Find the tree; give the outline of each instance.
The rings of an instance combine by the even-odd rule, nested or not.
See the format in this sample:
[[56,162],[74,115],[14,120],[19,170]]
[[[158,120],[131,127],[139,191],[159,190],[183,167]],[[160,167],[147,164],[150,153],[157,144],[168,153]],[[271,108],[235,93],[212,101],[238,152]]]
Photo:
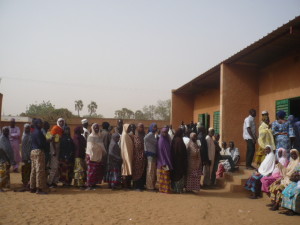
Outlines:
[[163,101],[164,100],[159,100],[157,103],[157,105],[155,109],[155,114],[157,119],[162,120],[164,120],[169,121],[170,119],[171,102],[171,100],[167,100]]
[[155,119],[154,115],[155,117],[155,111],[156,107],[153,105],[148,105],[150,106],[145,106],[143,107],[143,111],[145,118],[145,119],[149,120],[153,120]]
[[134,117],[134,112],[132,110],[125,108],[120,109],[122,110],[116,110],[115,113],[115,118],[122,119],[133,119]]
[[56,122],[56,121],[59,117],[63,117],[64,119],[68,119],[73,117],[74,116],[72,113],[72,112],[65,108],[62,108],[56,109],[54,105],[49,101],[45,102],[44,100],[42,103],[36,104],[30,104],[28,108],[25,113],[21,113],[20,116],[25,116],[33,118],[40,118],[43,120],[50,122]]
[[82,110],[84,105],[83,104],[82,100],[75,100],[75,109],[78,113],[78,117],[80,117],[79,111],[81,111]]
[[97,102],[92,101],[91,102],[87,107],[88,107],[88,112],[90,113],[90,117],[91,116],[96,113],[97,107],[98,107],[96,103]]
[[144,120],[145,118],[143,112],[141,110],[137,110],[134,114],[135,119],[138,120]]

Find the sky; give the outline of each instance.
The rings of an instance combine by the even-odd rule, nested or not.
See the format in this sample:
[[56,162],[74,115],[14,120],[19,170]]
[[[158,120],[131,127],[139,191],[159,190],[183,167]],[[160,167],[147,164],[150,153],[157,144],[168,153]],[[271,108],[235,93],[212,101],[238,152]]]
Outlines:
[[109,117],[114,117],[114,111],[125,107],[134,111],[140,109],[145,105],[155,105],[158,100],[171,99],[171,89],[176,89],[289,21],[300,15],[300,0],[213,0],[209,1],[199,0],[112,0],[108,1],[94,0],[53,0],[49,1],[31,0],[0,0],[0,91],[3,95],[3,103],[2,114],[15,116],[25,111],[29,105],[49,101],[58,108],[67,108],[77,115],[73,101],[81,99],[85,105],[81,115],[88,114],[87,105],[94,100],[98,106],[97,113]]

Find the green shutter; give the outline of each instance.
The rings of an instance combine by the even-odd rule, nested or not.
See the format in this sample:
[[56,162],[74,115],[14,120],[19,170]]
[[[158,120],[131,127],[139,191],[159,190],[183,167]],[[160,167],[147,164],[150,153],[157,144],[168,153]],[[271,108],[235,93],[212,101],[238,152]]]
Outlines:
[[205,126],[206,130],[208,130],[210,125],[210,115],[206,113],[205,114]]
[[201,125],[202,123],[205,127],[205,114],[199,114],[198,117],[198,123],[199,121]]
[[218,133],[219,135],[220,131],[220,111],[216,111],[215,113],[214,111],[213,120],[213,127],[215,131],[215,133]]
[[281,110],[285,111],[287,115],[286,114],[286,119],[290,114],[290,103],[289,99],[285,99],[281,100],[277,100],[276,103],[276,113]]

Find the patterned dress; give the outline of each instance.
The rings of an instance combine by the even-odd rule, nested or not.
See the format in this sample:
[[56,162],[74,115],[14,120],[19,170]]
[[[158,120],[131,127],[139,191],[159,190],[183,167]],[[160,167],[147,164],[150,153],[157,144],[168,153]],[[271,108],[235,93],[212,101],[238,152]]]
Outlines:
[[272,125],[272,130],[274,137],[275,135],[276,149],[283,148],[287,150],[288,156],[291,148],[290,140],[290,137],[294,137],[294,130],[290,122],[288,121],[281,124],[277,122],[279,121],[274,121]]
[[202,166],[201,163],[200,148],[196,143],[191,140],[190,141],[188,145],[187,154],[188,169],[187,172],[187,179],[186,190],[189,191],[199,191],[200,189],[200,180],[202,172],[201,170]]
[[143,175],[144,175],[146,162],[144,147],[144,135],[138,135],[138,134],[134,136],[134,140],[133,159],[133,170],[132,177],[133,181],[137,181],[141,179],[142,179]]
[[281,206],[285,208],[289,209],[297,213],[300,213],[300,189],[298,188],[297,187],[297,182],[293,182],[287,187],[286,187],[282,193],[282,202]]

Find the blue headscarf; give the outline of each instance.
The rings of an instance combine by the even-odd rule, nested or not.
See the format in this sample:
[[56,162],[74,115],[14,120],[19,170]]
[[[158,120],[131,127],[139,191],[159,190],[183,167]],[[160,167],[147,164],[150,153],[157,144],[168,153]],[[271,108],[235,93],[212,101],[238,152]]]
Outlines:
[[277,117],[280,119],[284,119],[286,115],[286,112],[282,110],[281,110],[277,112]]
[[153,132],[153,130],[154,126],[158,126],[157,125],[156,123],[152,123],[149,128],[149,132]]

